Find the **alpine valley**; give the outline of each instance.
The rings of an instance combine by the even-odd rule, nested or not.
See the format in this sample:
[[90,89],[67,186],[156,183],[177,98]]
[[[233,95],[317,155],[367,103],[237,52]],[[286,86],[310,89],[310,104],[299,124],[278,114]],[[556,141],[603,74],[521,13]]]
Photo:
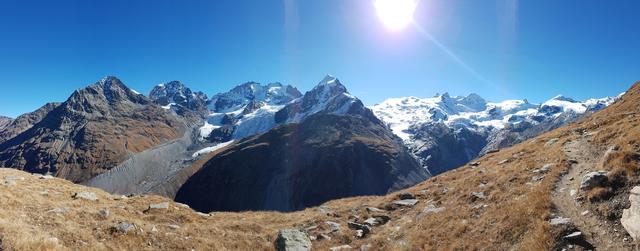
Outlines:
[[[122,204],[120,216],[131,215],[130,205],[151,203],[142,215],[171,207],[166,200],[172,200],[171,215],[181,208],[191,208],[203,217],[212,217],[211,212],[276,211],[300,213],[305,225],[295,226],[305,232],[278,232],[278,238],[288,234],[304,239],[313,236],[312,241],[327,240],[319,245],[359,243],[371,233],[372,227],[386,224],[391,217],[403,217],[401,212],[419,202],[427,205],[415,218],[419,220],[454,206],[438,201],[469,201],[477,212],[488,209],[488,194],[475,188],[454,188],[460,184],[454,176],[466,172],[486,174],[497,170],[487,168],[518,162],[528,152],[517,143],[543,141],[550,147],[564,137],[556,135],[566,128],[576,127],[592,114],[605,109],[619,99],[636,101],[637,85],[631,94],[578,101],[560,95],[538,105],[524,100],[487,101],[478,95],[452,96],[446,93],[429,98],[406,97],[389,99],[368,107],[358,98],[350,94],[340,80],[328,75],[310,90],[303,93],[293,86],[277,83],[263,84],[252,82],[241,84],[226,92],[210,95],[192,90],[177,80],[156,85],[147,97],[133,90],[116,77],[106,77],[82,89],[74,91],[65,102],[45,104],[35,111],[15,118],[0,117],[0,165],[12,170],[3,169],[5,185],[12,186],[25,180],[25,171],[40,179],[53,179],[61,189],[53,197],[88,186],[89,191],[74,193],[73,197],[93,201],[98,197],[115,204],[130,198],[134,204]],[[248,230],[244,222],[240,232],[247,231],[261,241],[247,246],[264,247],[273,244],[271,233],[265,236],[263,226]],[[124,233],[154,226],[118,219],[110,233]],[[534,187],[551,168],[551,163],[533,171],[542,175],[526,179]],[[171,232],[181,227],[170,222],[195,222],[178,214],[166,219]],[[497,185],[505,176],[501,174],[493,179],[481,179],[478,188]],[[185,247],[190,245],[170,239],[155,248]],[[232,226],[251,213],[228,214]],[[328,219],[317,222],[308,219],[318,210]],[[108,248],[130,248],[137,242],[129,240]],[[220,248],[232,250],[236,242],[222,241]],[[283,219],[280,223],[271,222],[269,227],[288,226],[290,222]],[[420,202],[426,193],[435,193],[428,202]],[[196,227],[191,234],[199,235],[208,230]],[[63,214],[70,209],[56,207],[50,210]],[[353,233],[340,229],[342,219]],[[405,226],[412,219],[400,218],[398,224]],[[370,204],[360,204],[361,198],[371,198]],[[396,199],[391,205],[382,202],[392,197]],[[100,211],[101,217],[108,217],[110,211]],[[234,232],[246,241],[251,237]],[[458,197],[442,197],[451,192]],[[347,210],[335,203],[355,208]]]
[[176,199],[203,211],[279,210],[283,211],[298,210],[317,205],[332,199],[362,195],[381,195],[413,185],[426,179],[463,165],[480,156],[520,142],[599,110],[615,101],[616,97],[578,101],[562,96],[557,96],[541,104],[533,104],[525,100],[508,100],[496,103],[488,102],[476,94],[455,98],[446,93],[430,98],[392,98],[368,108],[336,78],[328,75],[309,91],[303,94],[293,86],[274,83],[264,85],[250,81],[228,91],[210,96],[190,89],[177,80],[155,86],[147,97],[129,88],[116,77],[107,77],[83,89],[75,91],[65,102],[47,104],[35,111],[13,119],[2,117],[1,124],[0,165],[35,173],[48,174],[120,194],[157,194]]

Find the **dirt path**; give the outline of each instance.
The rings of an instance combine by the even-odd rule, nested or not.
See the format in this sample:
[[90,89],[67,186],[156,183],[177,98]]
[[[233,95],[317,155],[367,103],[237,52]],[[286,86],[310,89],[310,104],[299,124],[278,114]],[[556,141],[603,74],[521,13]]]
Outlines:
[[616,237],[606,221],[601,220],[590,211],[583,215],[584,212],[590,210],[583,204],[588,202],[579,203],[576,199],[579,194],[579,189],[582,176],[587,173],[596,170],[595,164],[598,163],[601,153],[592,147],[588,140],[590,136],[586,135],[580,135],[577,139],[566,143],[562,148],[569,161],[574,161],[566,174],[562,176],[557,185],[554,193],[552,199],[558,210],[558,215],[566,218],[570,218],[572,223],[582,232],[586,240],[597,250],[628,250],[623,245],[622,237]]

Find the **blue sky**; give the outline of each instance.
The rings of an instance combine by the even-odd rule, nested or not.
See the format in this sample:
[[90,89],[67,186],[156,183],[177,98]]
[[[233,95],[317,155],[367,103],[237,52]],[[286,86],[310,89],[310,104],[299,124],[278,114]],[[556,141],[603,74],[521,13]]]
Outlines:
[[386,29],[377,18],[372,0],[285,0],[135,1],[131,0],[89,1],[1,0],[0,5],[0,114],[14,116],[33,110],[50,101],[64,101],[74,90],[92,83],[107,75],[116,75],[134,89],[146,94],[155,84],[179,79],[193,89],[212,95],[247,81],[280,82],[294,85],[303,91],[308,90],[328,73],[339,77],[351,92],[371,105],[390,97],[412,96],[429,97],[446,91],[456,96],[475,92],[490,100],[525,98],[538,103],[560,93],[579,99],[619,94],[640,78],[640,21],[637,17],[640,1],[632,0],[602,1],[598,0],[562,1],[553,0],[517,1],[422,0],[417,7],[414,26],[399,32]]

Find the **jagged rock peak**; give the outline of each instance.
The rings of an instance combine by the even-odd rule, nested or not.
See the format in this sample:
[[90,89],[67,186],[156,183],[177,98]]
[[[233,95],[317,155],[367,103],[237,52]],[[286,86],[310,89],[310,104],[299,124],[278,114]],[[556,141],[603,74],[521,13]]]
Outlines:
[[155,102],[166,108],[170,108],[171,106],[176,105],[198,111],[204,109],[208,100],[207,95],[202,92],[194,92],[179,81],[173,81],[156,85],[150,92],[149,97]]
[[210,99],[209,104],[209,108],[214,112],[228,112],[241,109],[252,101],[258,101],[270,105],[284,105],[293,100],[302,96],[302,94],[295,88],[289,85],[284,85],[280,83],[272,83],[265,85],[260,84],[256,82],[247,82],[237,86],[227,92],[217,94]]

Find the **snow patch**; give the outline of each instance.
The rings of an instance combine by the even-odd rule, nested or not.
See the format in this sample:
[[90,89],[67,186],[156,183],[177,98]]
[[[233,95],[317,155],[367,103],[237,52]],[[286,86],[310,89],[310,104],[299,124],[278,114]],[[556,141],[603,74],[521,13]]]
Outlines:
[[225,147],[229,145],[235,141],[232,140],[230,141],[229,141],[217,144],[213,146],[204,148],[196,152],[192,155],[193,158],[210,153]]

